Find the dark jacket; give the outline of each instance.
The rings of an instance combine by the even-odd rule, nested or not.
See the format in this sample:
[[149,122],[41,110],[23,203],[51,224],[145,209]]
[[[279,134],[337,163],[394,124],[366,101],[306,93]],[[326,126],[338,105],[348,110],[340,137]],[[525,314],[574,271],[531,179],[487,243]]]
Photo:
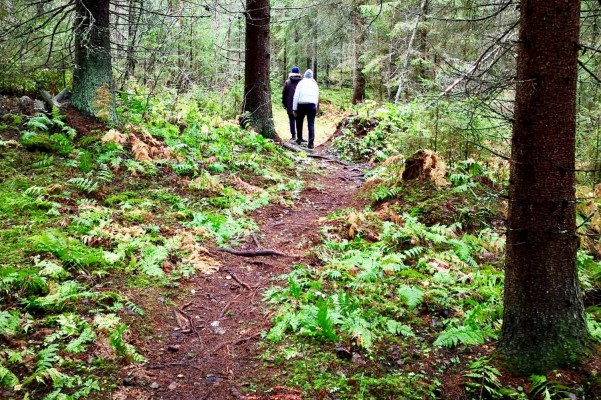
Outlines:
[[300,73],[290,73],[288,78],[285,83],[282,94],[282,104],[286,107],[288,114],[293,114],[293,103],[294,95],[296,87],[303,77]]

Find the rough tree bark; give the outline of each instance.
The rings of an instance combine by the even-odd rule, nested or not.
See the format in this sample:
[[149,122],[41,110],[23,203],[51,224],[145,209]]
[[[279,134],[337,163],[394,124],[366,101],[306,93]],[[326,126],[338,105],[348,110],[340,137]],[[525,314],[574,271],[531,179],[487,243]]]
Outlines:
[[354,4],[351,13],[351,18],[353,26],[354,36],[354,44],[355,48],[354,55],[354,74],[353,87],[352,104],[362,103],[365,98],[366,82],[366,78],[363,70],[365,66],[361,57],[363,55],[365,38],[365,21],[360,9],[361,4]]
[[250,114],[246,119],[257,132],[267,138],[275,139],[276,135],[272,113],[269,75],[270,77],[270,42],[269,38],[270,26],[270,5],[269,0],[247,0],[246,4],[245,59],[245,78],[243,112]]
[[74,23],[75,47],[75,65],[73,75],[73,83],[72,104],[81,111],[90,115],[96,115],[98,111],[98,106],[93,105],[99,97],[99,89],[107,88],[110,99],[101,107],[106,109],[105,113],[109,122],[116,123],[117,117],[115,109],[114,92],[110,46],[109,9],[110,4],[109,0],[77,0],[75,9],[76,15]]
[[518,79],[513,128],[510,180],[510,196],[507,241],[503,328],[498,350],[505,358],[511,370],[520,373],[541,373],[579,361],[587,353],[587,333],[575,262],[578,242],[575,232],[575,152],[577,60],[580,0],[567,0],[562,2],[539,0],[522,0],[520,6],[521,13],[517,73]]

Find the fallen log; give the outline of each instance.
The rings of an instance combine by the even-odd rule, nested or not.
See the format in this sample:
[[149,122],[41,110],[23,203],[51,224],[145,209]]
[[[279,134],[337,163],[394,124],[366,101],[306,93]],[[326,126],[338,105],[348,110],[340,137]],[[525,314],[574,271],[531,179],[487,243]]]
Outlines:
[[51,110],[55,107],[60,108],[61,105],[54,99],[48,91],[44,90],[40,90],[40,95],[49,107],[50,111]]
[[46,90],[40,90],[40,95],[44,101],[49,107],[51,111],[55,107],[59,108],[64,105],[64,103],[68,101],[71,95],[71,91],[69,88],[65,88],[54,97]]

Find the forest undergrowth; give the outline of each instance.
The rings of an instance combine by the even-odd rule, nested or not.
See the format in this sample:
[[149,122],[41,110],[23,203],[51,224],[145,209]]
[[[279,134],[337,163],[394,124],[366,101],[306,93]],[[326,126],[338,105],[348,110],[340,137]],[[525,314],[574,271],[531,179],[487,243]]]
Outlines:
[[[123,386],[123,368],[128,365],[145,365],[155,314],[148,298],[160,298],[165,305],[181,302],[193,276],[210,276],[226,267],[214,249],[238,248],[260,231],[254,213],[269,207],[291,209],[323,168],[300,153],[293,153],[234,123],[205,115],[195,102],[131,96],[120,99],[121,128],[109,128],[70,110],[39,115],[20,108],[15,99],[3,99],[0,127],[0,391],[4,399],[65,399],[106,398]],[[510,377],[492,356],[500,332],[502,309],[506,163],[496,157],[451,159],[446,167],[436,152],[420,153],[434,173],[403,179],[407,159],[416,151],[432,145],[421,136],[428,119],[418,119],[419,105],[376,110],[370,103],[344,122],[326,147],[344,159],[369,163],[361,193],[366,208],[345,207],[323,216],[317,244],[305,243],[297,248],[305,254],[274,279],[273,286],[260,293],[272,324],[261,332],[258,344],[260,366],[241,390],[248,399],[277,392],[273,389],[284,384],[299,398],[340,399],[505,398],[530,399],[593,398],[601,393],[597,375],[601,367],[595,358],[578,370],[557,370],[545,376]],[[600,340],[601,248],[595,238],[584,236],[578,256],[578,269],[587,307],[587,321],[592,338]],[[584,234],[601,233],[593,189],[581,186],[578,196],[592,198],[579,206],[579,231]],[[315,186],[328,202],[328,190]]]

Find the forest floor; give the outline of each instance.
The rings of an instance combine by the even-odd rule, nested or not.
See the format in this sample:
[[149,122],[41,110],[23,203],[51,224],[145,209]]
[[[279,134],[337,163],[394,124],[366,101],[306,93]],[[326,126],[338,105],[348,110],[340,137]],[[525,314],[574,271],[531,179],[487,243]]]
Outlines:
[[[311,399],[440,399],[511,398],[523,399],[554,398],[599,398],[601,365],[595,356],[579,369],[553,371],[545,376],[513,377],[493,357],[501,321],[503,269],[503,202],[496,196],[502,187],[480,172],[456,169],[455,183],[417,179],[400,182],[406,159],[394,155],[378,166],[346,164],[335,158],[329,139],[342,117],[334,111],[317,120],[317,147],[310,157],[286,149],[228,121],[211,124],[194,114],[192,121],[166,122],[163,115],[113,130],[68,108],[65,115],[39,116],[15,99],[0,101],[0,320],[0,397],[9,399],[98,398],[115,400],[202,399],[290,400]],[[593,285],[601,267],[592,256],[578,256],[589,293],[598,293]],[[288,141],[287,115],[281,109],[274,112],[281,139]],[[601,325],[590,319],[593,334],[601,335]],[[598,309],[598,301],[585,296],[585,302]]]
[[[157,293],[143,291],[134,295],[138,304],[148,311],[147,321],[153,325],[147,328],[154,333],[143,343],[139,343],[140,352],[148,358],[148,364],[136,364],[127,368],[123,386],[114,395],[114,399],[267,399],[302,399],[300,391],[279,386],[269,389],[269,393],[258,397],[241,393],[255,391],[257,385],[261,386],[260,355],[265,349],[260,340],[261,334],[271,329],[274,312],[263,300],[263,292],[272,285],[277,276],[290,272],[295,264],[318,266],[318,261],[312,254],[313,247],[320,243],[320,231],[327,222],[326,216],[338,210],[349,208],[362,209],[367,201],[358,194],[364,178],[358,167],[335,162],[328,153],[327,144],[316,147],[315,154],[330,158],[318,160],[319,166],[317,173],[304,173],[303,178],[309,183],[292,205],[271,204],[254,212],[251,216],[259,225],[259,230],[237,250],[250,252],[269,248],[284,255],[244,257],[226,253],[215,253],[225,268],[212,275],[193,277],[189,283],[179,288],[172,301],[167,302]],[[334,126],[330,121],[318,123],[318,133]],[[270,385],[273,379],[268,372],[263,371],[266,385]],[[317,143],[324,143],[329,136],[322,133]],[[276,115],[276,122],[283,120]]]

